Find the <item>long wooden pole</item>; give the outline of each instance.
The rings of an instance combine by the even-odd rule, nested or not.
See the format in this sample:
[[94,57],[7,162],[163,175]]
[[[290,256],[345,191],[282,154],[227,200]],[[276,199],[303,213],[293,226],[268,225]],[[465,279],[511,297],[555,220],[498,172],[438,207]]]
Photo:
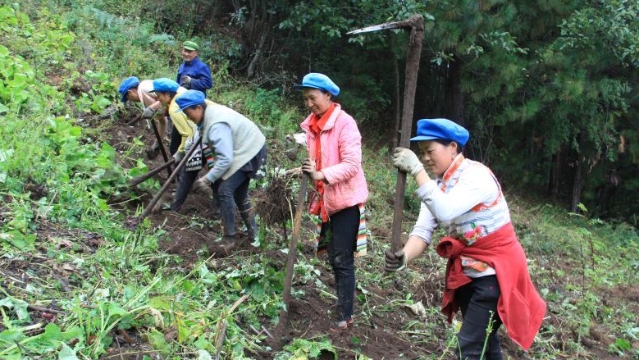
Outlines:
[[[162,136],[159,132],[156,124],[154,119],[150,119],[150,120],[154,134],[155,134],[156,140],[162,155],[165,163],[168,163],[169,161],[168,155],[163,143]],[[170,177],[171,176],[172,170],[170,165],[165,169],[167,169],[167,173]]]
[[179,172],[186,164],[191,155],[195,152],[202,142],[201,136],[198,140],[190,150],[179,163],[170,175],[162,187],[150,202],[147,206],[143,212],[138,218],[138,223],[144,218],[149,215],[155,205],[159,200],[164,192],[168,189],[169,186],[177,176]]
[[[400,130],[400,135],[399,146],[404,147],[409,147],[413,120],[414,101],[424,33],[424,19],[422,15],[417,14],[412,16],[406,20],[370,26],[348,32],[348,34],[358,34],[389,29],[411,29],[407,53],[404,90],[403,107],[401,122],[401,126],[396,127]],[[396,251],[402,248],[401,234],[402,226],[406,173],[399,171],[397,177],[394,202],[394,213],[392,230],[391,245],[392,250]]]
[[283,331],[288,321],[288,309],[290,304],[292,281],[294,266],[296,260],[297,248],[302,222],[302,215],[304,208],[305,198],[308,186],[308,175],[302,172],[300,183],[300,191],[298,195],[296,211],[294,216],[292,236],[289,246],[287,262],[285,272],[285,277],[282,301],[284,306],[280,310],[278,323],[274,332],[274,348],[278,351],[281,347],[281,340]]
[[143,182],[156,175],[163,170],[168,167],[174,164],[176,160],[170,159],[169,161],[150,171],[144,174],[134,178],[129,181],[129,186],[133,187]]
[[[419,69],[422,45],[424,33],[424,21],[422,15],[415,15],[408,20],[411,25],[411,30],[406,62],[404,93],[402,118],[401,121],[399,146],[404,147],[410,147],[410,138],[412,129],[416,87]],[[398,170],[396,183],[394,203],[394,213],[392,230],[391,247],[393,251],[397,251],[403,247],[401,238],[403,214],[406,173]]]
[[142,114],[137,115],[134,119],[133,119],[129,122],[126,124],[129,126],[131,126],[138,122],[142,118]]

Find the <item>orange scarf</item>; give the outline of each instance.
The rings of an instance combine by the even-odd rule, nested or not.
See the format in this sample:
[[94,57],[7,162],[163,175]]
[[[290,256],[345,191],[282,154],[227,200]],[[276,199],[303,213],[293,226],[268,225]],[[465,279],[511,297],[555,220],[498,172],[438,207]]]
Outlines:
[[[313,115],[309,123],[309,127],[315,136],[315,151],[314,158],[316,166],[316,171],[320,171],[322,169],[321,158],[321,144],[320,135],[323,129],[336,106],[333,102],[322,116]],[[323,199],[325,182],[320,180],[315,182],[315,187],[318,194],[318,200],[311,209],[311,213],[315,215],[320,215],[322,222],[328,222],[329,219],[328,214],[325,208]]]

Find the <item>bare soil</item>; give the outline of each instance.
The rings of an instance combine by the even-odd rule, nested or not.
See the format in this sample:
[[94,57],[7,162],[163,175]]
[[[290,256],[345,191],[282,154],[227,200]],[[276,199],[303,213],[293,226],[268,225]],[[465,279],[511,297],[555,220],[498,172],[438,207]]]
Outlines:
[[[374,359],[419,359],[428,354],[441,353],[444,339],[443,333],[440,341],[433,340],[430,345],[413,345],[397,333],[403,330],[403,321],[412,317],[407,309],[404,314],[389,313],[365,319],[356,318],[354,326],[344,331],[338,332],[330,331],[334,320],[330,314],[335,312],[335,303],[332,297],[325,295],[311,284],[297,290],[303,290],[304,298],[291,300],[289,314],[289,322],[283,337],[285,341],[300,337],[308,339],[324,336],[328,337],[339,352],[338,358],[353,358],[357,352]],[[211,201],[208,194],[201,194],[192,192],[179,212],[164,210],[151,213],[148,217],[155,226],[161,226],[167,232],[160,244],[162,251],[180,256],[186,268],[207,256],[207,241],[221,237],[222,233],[220,222],[206,222],[203,228],[190,226],[191,217],[198,215],[210,220],[211,214]],[[137,136],[142,135],[146,144],[152,144],[154,137],[151,131],[145,128],[143,120],[134,126],[126,126],[127,118],[115,123],[110,131],[112,139],[121,138],[124,134],[130,140]],[[386,305],[393,296],[393,289],[376,288],[366,289],[371,293],[368,298],[369,306]],[[259,202],[261,207],[272,202],[279,194],[252,193],[251,197]],[[257,251],[245,240],[233,253],[232,257],[241,263],[242,253]],[[333,275],[327,266],[321,268],[321,277],[335,295]],[[149,170],[163,164],[162,154],[152,158],[144,158]],[[270,258],[279,260],[283,271],[287,258],[280,252],[273,252]],[[272,359],[273,355],[269,353],[246,354],[256,359]],[[306,254],[312,254],[312,246],[308,241],[302,245]],[[277,150],[269,152],[269,162],[277,162]],[[167,172],[162,171],[156,178],[163,183],[168,177]],[[321,359],[332,359],[332,353],[322,354]],[[274,231],[283,232],[282,227],[273,224]],[[129,208],[139,205],[144,207],[145,203],[135,204],[128,203]],[[221,251],[213,257],[225,257],[225,252]],[[172,198],[167,195],[161,200],[168,203]],[[170,194],[174,188],[172,185],[166,193]],[[276,215],[269,223],[278,221]],[[120,142],[123,151],[127,144]],[[274,326],[266,331],[273,333]],[[313,227],[312,223],[304,226]],[[275,209],[266,210],[273,213]],[[144,200],[151,199],[147,195]],[[425,289],[425,293],[431,293]]]
[[[355,359],[358,352],[374,359],[456,359],[445,343],[451,338],[443,314],[439,323],[433,325],[431,334],[412,333],[407,325],[412,321],[423,321],[407,308],[402,311],[375,311],[371,316],[355,318],[354,326],[342,332],[331,332],[335,303],[333,298],[325,294],[312,283],[302,286],[304,297],[291,300],[289,314],[289,321],[283,340],[298,338],[310,339],[327,336],[337,351],[337,359]],[[163,227],[167,233],[161,244],[162,251],[181,256],[186,267],[207,255],[206,240],[222,237],[220,223],[202,228],[190,226],[189,221],[195,214],[209,219],[211,215],[211,204],[208,194],[191,193],[188,199],[179,212],[162,211],[151,214],[149,218],[154,225]],[[372,309],[380,309],[403,294],[410,292],[416,302],[421,301],[426,307],[439,308],[443,286],[443,278],[430,277],[415,286],[397,279],[394,288],[383,288],[373,285],[366,289],[366,295],[357,289],[356,299],[366,296],[365,306]],[[623,359],[608,353],[607,348],[612,341],[607,335],[604,325],[591,329],[589,336],[582,336],[580,341],[588,351],[571,355],[568,344],[577,340],[575,332],[559,332],[550,336],[548,340],[558,349],[566,349],[565,359]],[[151,144],[154,138],[150,130],[145,129],[142,122],[133,128],[119,122],[110,130],[114,139],[123,134],[130,138],[143,134],[146,144]],[[535,346],[527,354],[509,339],[502,326],[500,332],[504,358],[517,359],[535,358]],[[639,287],[632,285],[606,295],[611,302],[634,300],[636,305],[639,298]],[[276,201],[278,195],[287,196],[293,204],[296,198],[289,193],[280,194],[279,184],[275,187],[278,194],[252,193],[251,197],[257,200],[262,208]],[[546,329],[564,330],[562,315],[549,311],[542,332]],[[382,224],[370,224],[373,236],[379,239],[390,239],[390,229]],[[321,278],[335,295],[332,273],[328,265],[321,268]],[[233,256],[240,264],[243,253],[257,251],[245,240],[240,247],[234,250]],[[276,147],[269,147],[269,163],[281,163],[277,158],[286,155]],[[150,169],[163,163],[162,155],[146,160]],[[274,358],[272,353],[255,353],[246,355],[259,360]],[[313,253],[310,239],[302,239],[304,252],[308,255]],[[279,252],[273,252],[270,256],[281,261],[281,269],[285,268],[286,258]],[[356,266],[362,268],[367,266],[366,257],[358,260]],[[320,359],[333,359],[333,353],[321,354]],[[169,176],[163,171],[158,177],[162,182]],[[273,231],[282,231],[280,226],[275,226],[269,221]],[[356,301],[356,313],[363,302]],[[275,214],[275,209],[269,208],[265,211]],[[221,250],[215,256],[226,256]],[[266,329],[272,333],[275,327]],[[304,224],[310,228],[313,224]],[[639,312],[639,304],[635,310]]]
[[[428,308],[438,309],[441,302],[443,278],[430,277],[418,284],[408,284],[400,278],[395,281],[393,287],[382,288],[375,284],[368,285],[363,293],[361,287],[356,294],[356,314],[364,313],[369,315],[355,317],[355,324],[345,331],[333,332],[330,328],[333,323],[334,297],[312,284],[302,285],[303,296],[292,300],[289,311],[289,322],[283,339],[328,337],[337,351],[337,359],[357,359],[356,354],[361,353],[372,359],[454,359],[453,355],[448,351],[446,342],[450,339],[449,328],[442,315],[437,322],[429,324],[430,334],[411,332],[410,322],[423,321],[406,307],[399,311],[387,311],[389,302],[401,300],[401,294],[410,293],[415,301],[420,301]],[[222,236],[219,222],[204,221],[195,227],[192,222],[194,217],[211,218],[210,195],[191,193],[179,213],[163,210],[152,213],[149,218],[154,226],[162,227],[166,232],[160,243],[161,251],[177,255],[182,259],[182,265],[187,268],[210,255],[215,257],[226,255],[212,247],[212,254],[207,251],[207,242]],[[576,334],[565,328],[563,315],[550,310],[541,332],[553,332],[541,337],[557,349],[566,349],[565,359],[619,359],[606,351],[611,340],[604,325],[593,327],[588,336],[582,336],[580,341],[588,351],[580,354],[571,354],[566,344],[576,341]],[[12,284],[23,287],[27,284],[29,275],[36,276],[43,271],[57,279],[63,290],[73,286],[67,274],[73,270],[46,264],[47,258],[36,251],[29,260],[0,260],[3,273]],[[62,229],[43,220],[38,220],[38,241],[56,241],[61,233],[75,232],[73,238],[84,239],[79,243],[57,243],[59,247],[73,246],[82,252],[92,252],[105,241],[97,235],[76,230]],[[134,137],[142,135],[146,144],[152,144],[154,137],[143,121],[133,126],[126,125],[133,117],[117,120],[107,133],[111,143],[117,150],[125,151]],[[134,333],[114,333],[114,344],[104,359],[138,359],[148,346]],[[635,283],[606,294],[605,300],[611,304],[624,302],[636,305],[630,311],[639,312],[639,289]],[[504,358],[517,359],[535,358],[535,346],[527,355],[501,331]],[[34,322],[54,322],[57,316],[55,302],[47,309],[31,309]],[[245,240],[229,260],[241,263],[243,254],[259,251]],[[138,206],[145,206],[153,194],[145,194],[139,203],[129,202],[112,205],[130,213]],[[381,241],[390,237],[388,226],[371,224],[373,235]],[[328,266],[323,266],[320,277],[334,295],[334,280]],[[163,163],[162,155],[144,159],[150,169]],[[280,251],[268,255],[284,269],[286,258]],[[246,355],[256,359],[273,359],[272,353],[252,353]],[[368,268],[367,257],[357,260],[358,269]],[[305,254],[312,254],[312,249],[307,240],[302,239]],[[275,151],[269,153],[269,161],[277,163],[279,154]],[[162,183],[168,176],[165,171],[156,176]],[[170,202],[173,185],[162,202]],[[321,354],[320,359],[333,359],[333,354]],[[36,187],[30,191],[36,196],[42,196]],[[265,332],[274,332],[274,326],[265,326]],[[268,197],[269,194],[254,194],[253,198]],[[273,226],[274,231],[282,231],[281,227]],[[123,167],[133,166],[122,161]],[[4,221],[1,217],[5,211],[0,211],[0,222]],[[430,269],[417,269],[426,273]]]

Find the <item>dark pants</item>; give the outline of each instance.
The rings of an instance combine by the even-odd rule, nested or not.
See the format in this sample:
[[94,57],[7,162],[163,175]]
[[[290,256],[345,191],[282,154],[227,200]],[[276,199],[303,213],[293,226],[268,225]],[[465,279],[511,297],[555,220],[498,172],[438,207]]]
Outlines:
[[235,236],[236,232],[235,223],[235,211],[236,205],[239,210],[244,223],[250,236],[254,236],[257,232],[257,227],[254,214],[252,214],[250,201],[248,198],[248,192],[250,179],[245,172],[240,170],[236,172],[226,180],[219,179],[212,184],[214,201],[214,205],[219,204],[220,213],[224,232],[224,236]]
[[182,141],[182,137],[175,126],[171,126],[171,134],[169,148],[170,154],[172,155],[176,153]]
[[[455,298],[459,305],[463,316],[463,322],[458,335],[459,346],[458,353],[460,359],[476,360],[480,359],[489,360],[502,360],[499,338],[497,332],[502,322],[497,312],[497,305],[500,295],[500,291],[496,275],[472,278],[472,282],[458,289],[455,293]],[[488,322],[493,322],[491,331],[486,342]]]
[[322,225],[322,232],[330,237],[328,245],[328,260],[333,269],[335,279],[337,298],[338,321],[349,320],[353,314],[355,285],[355,276],[354,253],[356,248],[357,238],[360,220],[360,214],[359,207],[356,205],[340,211],[330,216],[329,222]]
[[180,172],[178,188],[177,189],[170,209],[173,211],[178,211],[185,202],[192,187],[194,182],[196,181],[198,177],[199,171],[186,171],[186,167],[183,167]]

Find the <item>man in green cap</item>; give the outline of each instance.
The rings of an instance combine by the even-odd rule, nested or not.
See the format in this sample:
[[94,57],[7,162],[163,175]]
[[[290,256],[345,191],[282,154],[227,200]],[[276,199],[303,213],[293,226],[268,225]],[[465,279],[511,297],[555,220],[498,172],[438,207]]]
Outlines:
[[184,41],[181,54],[184,60],[179,67],[176,82],[181,86],[187,89],[200,90],[206,97],[206,91],[212,87],[213,83],[210,69],[205,63],[200,60],[199,56],[199,45],[193,41]]

